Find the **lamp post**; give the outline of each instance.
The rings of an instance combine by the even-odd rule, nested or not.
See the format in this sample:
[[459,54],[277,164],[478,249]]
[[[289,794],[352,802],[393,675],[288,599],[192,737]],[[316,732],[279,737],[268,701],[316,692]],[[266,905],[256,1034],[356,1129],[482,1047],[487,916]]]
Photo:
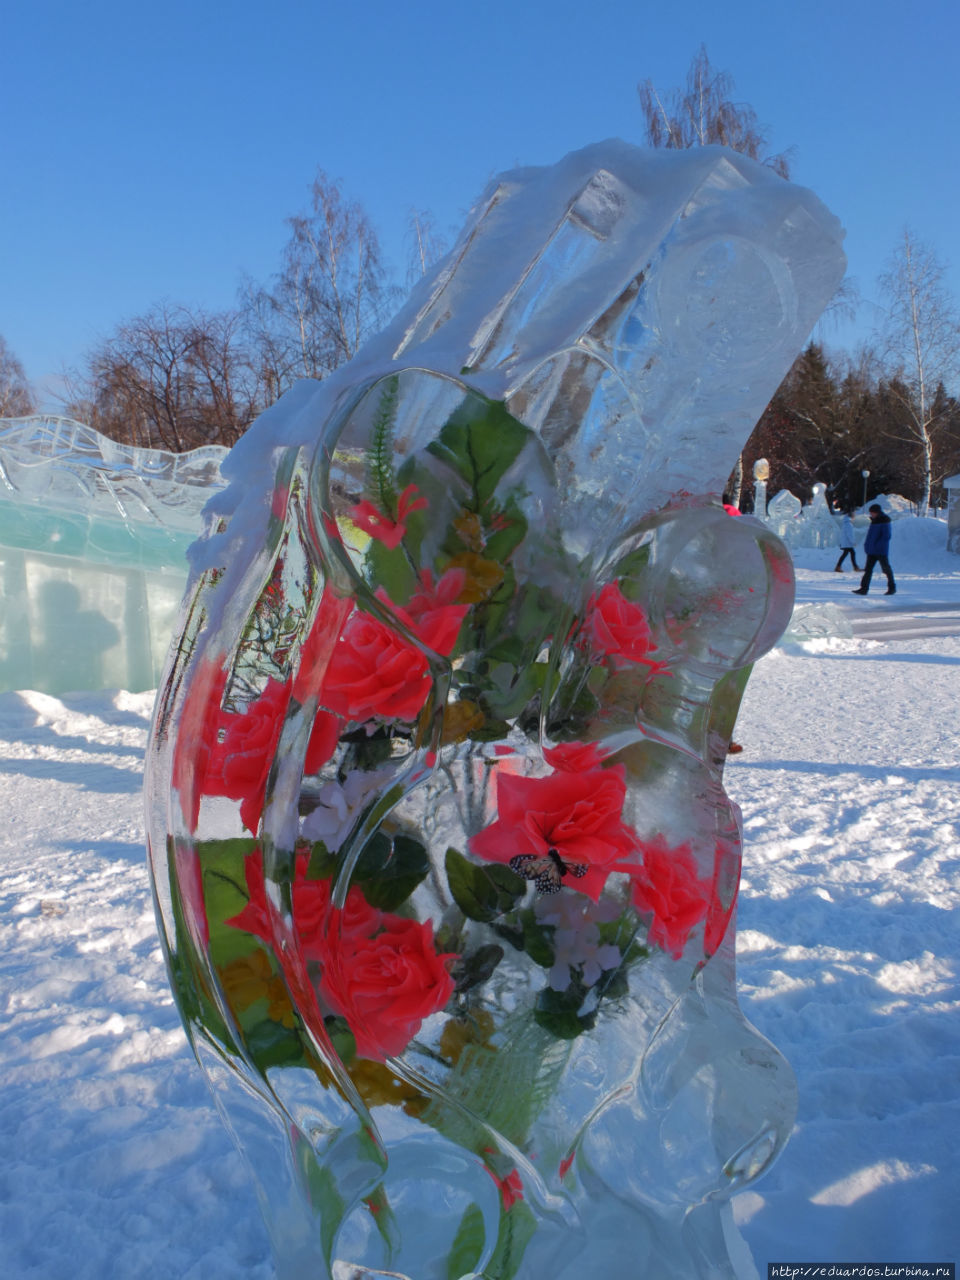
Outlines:
[[863,506],[866,506],[867,496],[867,482],[870,475],[869,469],[863,469],[861,473],[863,480]]

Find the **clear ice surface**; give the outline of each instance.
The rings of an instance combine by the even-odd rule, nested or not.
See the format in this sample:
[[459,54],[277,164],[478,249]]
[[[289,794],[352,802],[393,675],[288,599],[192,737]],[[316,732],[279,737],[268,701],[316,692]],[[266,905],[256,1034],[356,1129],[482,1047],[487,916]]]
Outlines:
[[202,528],[202,507],[221,482],[218,466],[228,451],[211,446],[182,455],[122,445],[73,420],[48,416],[0,420],[0,572],[5,603],[0,623],[0,689],[34,689],[51,693],[114,687],[136,691],[157,686],[187,577],[186,551]]
[[153,723],[146,792],[151,867],[173,988],[214,1097],[254,1176],[283,1279],[628,1280],[744,1280],[755,1272],[730,1218],[729,1197],[770,1167],[793,1125],[796,1086],[785,1061],[744,1019],[735,1000],[734,926],[741,848],[739,813],[722,790],[723,765],[750,665],[782,634],[793,604],[793,571],[784,544],[759,521],[726,515],[718,495],[740,447],[843,275],[840,226],[813,195],[723,148],[651,153],[612,140],[569,155],[554,167],[505,173],[483,194],[455,248],[358,359],[321,384],[301,383],[258,420],[226,460],[208,534],[191,549],[193,577]]

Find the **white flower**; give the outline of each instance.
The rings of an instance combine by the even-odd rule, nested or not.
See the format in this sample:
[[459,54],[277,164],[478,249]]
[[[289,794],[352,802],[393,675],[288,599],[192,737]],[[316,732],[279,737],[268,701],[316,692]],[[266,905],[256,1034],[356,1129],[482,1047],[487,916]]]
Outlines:
[[343,785],[335,781],[329,781],[322,787],[318,795],[318,804],[301,822],[301,832],[304,838],[312,842],[322,840],[328,851],[333,854],[338,851],[354,825],[357,815],[365,806],[368,799],[393,772],[390,768],[366,772],[358,771],[351,772]]
[[583,982],[588,986],[595,985],[603,972],[615,969],[621,963],[621,953],[615,945],[601,943],[598,924],[615,920],[620,913],[620,905],[610,900],[602,900],[596,905],[582,895],[561,893],[537,900],[535,911],[540,923],[553,926],[555,931],[553,940],[555,960],[549,974],[549,986],[555,991],[563,991],[571,984],[573,968],[580,968]]

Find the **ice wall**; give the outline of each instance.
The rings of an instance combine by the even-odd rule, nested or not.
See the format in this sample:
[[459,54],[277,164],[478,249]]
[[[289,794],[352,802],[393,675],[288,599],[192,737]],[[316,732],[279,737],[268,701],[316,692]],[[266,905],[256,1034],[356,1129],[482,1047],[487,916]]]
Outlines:
[[0,690],[31,688],[51,693],[114,687],[138,691],[156,686],[169,643],[187,574],[185,551],[201,529],[203,504],[221,483],[220,464],[227,451],[214,445],[180,455],[122,445],[73,420],[48,416],[0,420],[0,588],[4,605],[0,617]]

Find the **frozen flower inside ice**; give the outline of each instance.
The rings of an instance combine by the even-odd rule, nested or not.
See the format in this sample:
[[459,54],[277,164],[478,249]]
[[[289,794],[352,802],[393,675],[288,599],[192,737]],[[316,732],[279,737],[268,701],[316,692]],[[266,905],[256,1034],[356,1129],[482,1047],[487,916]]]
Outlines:
[[581,979],[586,986],[593,986],[603,973],[617,968],[621,962],[621,952],[615,945],[602,943],[598,925],[614,921],[622,910],[617,903],[606,899],[594,904],[579,895],[559,894],[538,900],[534,908],[540,924],[553,926],[554,963],[549,974],[549,986],[556,991],[565,991],[572,981],[572,970],[579,969]]
[[387,778],[393,776],[390,768],[364,772],[358,771],[351,772],[343,783],[334,780],[326,783],[318,793],[318,804],[302,821],[301,830],[303,837],[312,842],[322,841],[330,854],[338,852],[353,826],[368,797],[377,792]]

